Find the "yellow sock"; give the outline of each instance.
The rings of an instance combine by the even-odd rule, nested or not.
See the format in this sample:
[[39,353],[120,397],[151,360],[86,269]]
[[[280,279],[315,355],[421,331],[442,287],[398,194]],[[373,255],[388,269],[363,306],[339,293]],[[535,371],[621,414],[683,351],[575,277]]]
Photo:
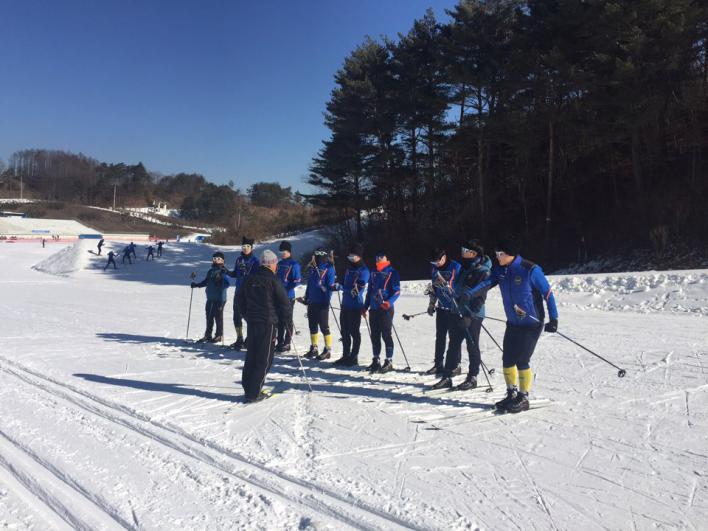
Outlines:
[[237,336],[238,338],[242,338],[243,336],[243,327],[241,326],[237,326],[239,327],[236,327]]
[[331,348],[332,344],[332,335],[330,334],[324,336],[325,341],[325,345],[327,348]]
[[511,367],[504,367],[503,370],[505,381],[508,388],[517,386],[518,371],[516,365]]
[[317,346],[318,344],[318,335],[316,332],[315,334],[311,334],[311,345]]
[[519,381],[519,388],[522,393],[528,394],[532,386],[533,380],[533,375],[532,370],[530,368],[518,371]]

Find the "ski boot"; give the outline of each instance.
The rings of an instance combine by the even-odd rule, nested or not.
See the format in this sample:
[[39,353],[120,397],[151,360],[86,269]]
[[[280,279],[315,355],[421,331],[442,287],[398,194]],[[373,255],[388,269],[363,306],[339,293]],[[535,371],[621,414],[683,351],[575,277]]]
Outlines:
[[436,365],[435,365],[428,370],[423,373],[426,375],[431,375],[442,376],[443,372],[443,367]]
[[271,395],[272,394],[261,390],[257,396],[252,398],[246,398],[245,402],[248,403],[254,403],[259,402],[265,399],[270,398]]
[[219,343],[223,341],[223,337],[221,336],[217,336],[207,341],[210,343],[215,343],[213,344]]
[[319,361],[330,359],[331,355],[331,350],[329,347],[325,347],[322,352],[318,355],[315,358]]
[[358,357],[354,356],[349,356],[351,357],[346,358],[342,365],[347,367],[358,366],[359,362],[358,361]]
[[315,358],[319,355],[318,348],[316,345],[311,345],[310,349],[309,350],[304,356],[305,358],[310,359]]
[[378,372],[381,368],[381,364],[380,363],[379,358],[373,358],[372,362],[367,368],[367,369],[370,373],[374,373]]
[[203,343],[212,342],[212,339],[210,335],[205,335],[205,336],[197,340],[196,343]]
[[244,342],[243,337],[237,337],[237,340],[229,346],[229,348],[235,350],[239,351],[243,349],[244,345]]
[[516,399],[517,392],[515,388],[507,389],[507,394],[505,398],[500,401],[496,402],[495,405],[496,409],[500,411],[506,411],[508,406]]
[[282,343],[278,342],[277,342],[275,346],[274,351],[276,353],[282,353],[283,351],[283,347]]
[[290,343],[286,343],[282,345],[281,344],[279,352],[281,353],[290,352],[291,348],[291,344]]
[[461,367],[458,365],[452,372],[452,376],[457,376],[461,374]]
[[391,359],[387,358],[384,363],[379,370],[380,373],[386,373],[394,370],[393,364]]
[[348,356],[344,355],[343,356],[335,361],[334,360],[334,365],[340,365],[342,366],[347,365],[349,358]]
[[511,403],[506,406],[506,411],[510,413],[517,413],[528,410],[530,406],[528,399],[528,394],[519,392]]
[[431,386],[430,390],[442,389],[446,388],[448,389],[452,388],[452,382],[451,378],[447,377],[444,377],[436,383]]
[[457,391],[458,390],[464,391],[469,390],[476,388],[478,384],[475,376],[468,374],[468,375],[464,382],[463,382],[456,387]]

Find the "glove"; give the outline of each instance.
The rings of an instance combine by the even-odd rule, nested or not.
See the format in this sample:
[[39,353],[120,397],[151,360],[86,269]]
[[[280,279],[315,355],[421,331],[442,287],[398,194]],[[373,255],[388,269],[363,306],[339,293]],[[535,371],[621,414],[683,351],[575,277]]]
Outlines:
[[191,282],[190,285],[190,286],[192,289],[198,286],[197,285],[195,282]]
[[470,327],[472,323],[472,318],[468,316],[465,316],[460,319],[457,324],[458,324],[459,329],[464,330]]
[[356,287],[354,287],[350,292],[351,296],[355,299],[358,298],[359,292],[358,288]]
[[388,311],[391,307],[391,304],[387,301],[383,301],[380,306],[384,311]]
[[427,309],[427,312],[429,316],[433,316],[435,312],[435,306],[434,304],[430,304]]
[[330,286],[330,290],[333,291],[339,291],[341,287],[339,283],[336,282]]
[[471,296],[467,293],[466,292],[462,294],[459,299],[461,304],[466,305],[471,300]]
[[362,308],[361,311],[361,316],[364,318],[366,318],[367,312],[368,311],[367,308]]
[[552,333],[553,333],[557,332],[558,328],[558,320],[556,319],[551,319],[545,326],[544,328],[545,332]]
[[307,302],[304,297],[297,297],[295,300],[300,303],[304,305],[307,305]]

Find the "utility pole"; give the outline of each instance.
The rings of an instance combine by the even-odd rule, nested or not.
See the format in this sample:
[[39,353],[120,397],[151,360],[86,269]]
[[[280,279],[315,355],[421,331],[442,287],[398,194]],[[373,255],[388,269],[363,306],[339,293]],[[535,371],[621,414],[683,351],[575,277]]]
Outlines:
[[20,200],[23,200],[23,177],[21,173],[20,178]]
[[117,209],[116,208],[116,191],[117,185],[118,184],[114,183],[113,204],[113,210]]

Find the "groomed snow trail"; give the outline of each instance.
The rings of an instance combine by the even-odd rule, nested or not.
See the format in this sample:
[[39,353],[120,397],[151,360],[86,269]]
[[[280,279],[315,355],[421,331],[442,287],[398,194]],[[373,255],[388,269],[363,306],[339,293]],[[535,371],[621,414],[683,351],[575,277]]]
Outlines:
[[[272,399],[250,407],[241,403],[240,373],[244,354],[183,342],[189,296],[189,272],[205,273],[212,248],[196,245],[167,245],[163,259],[103,272],[104,259],[82,251],[83,269],[49,275],[30,268],[39,262],[58,263],[59,246],[28,246],[0,246],[0,294],[0,522],[8,528],[259,529],[609,529],[702,528],[708,513],[708,301],[706,271],[551,277],[561,308],[560,329],[628,370],[626,379],[617,379],[615,370],[557,336],[543,334],[533,360],[535,408],[517,416],[495,415],[488,407],[504,393],[499,350],[483,332],[481,343],[486,364],[498,370],[492,377],[494,392],[425,392],[434,379],[418,373],[431,365],[434,324],[426,315],[405,322],[400,315],[424,310],[423,282],[405,283],[394,321],[414,371],[371,376],[362,370],[338,370],[329,362],[305,362],[314,393],[307,393],[294,353],[276,358],[267,384],[278,391]],[[295,307],[296,345],[302,355],[310,341],[302,306]],[[203,333],[203,291],[195,291],[190,335],[195,338]],[[232,342],[231,293],[225,314],[226,342]],[[500,341],[505,325],[487,320],[484,326]],[[488,315],[502,317],[497,293],[490,296]],[[365,327],[360,363],[369,363],[370,348]],[[404,363],[397,343],[394,360],[400,369]],[[318,237],[302,235],[302,245],[312,245]],[[232,266],[236,251],[227,251],[227,266]]]

